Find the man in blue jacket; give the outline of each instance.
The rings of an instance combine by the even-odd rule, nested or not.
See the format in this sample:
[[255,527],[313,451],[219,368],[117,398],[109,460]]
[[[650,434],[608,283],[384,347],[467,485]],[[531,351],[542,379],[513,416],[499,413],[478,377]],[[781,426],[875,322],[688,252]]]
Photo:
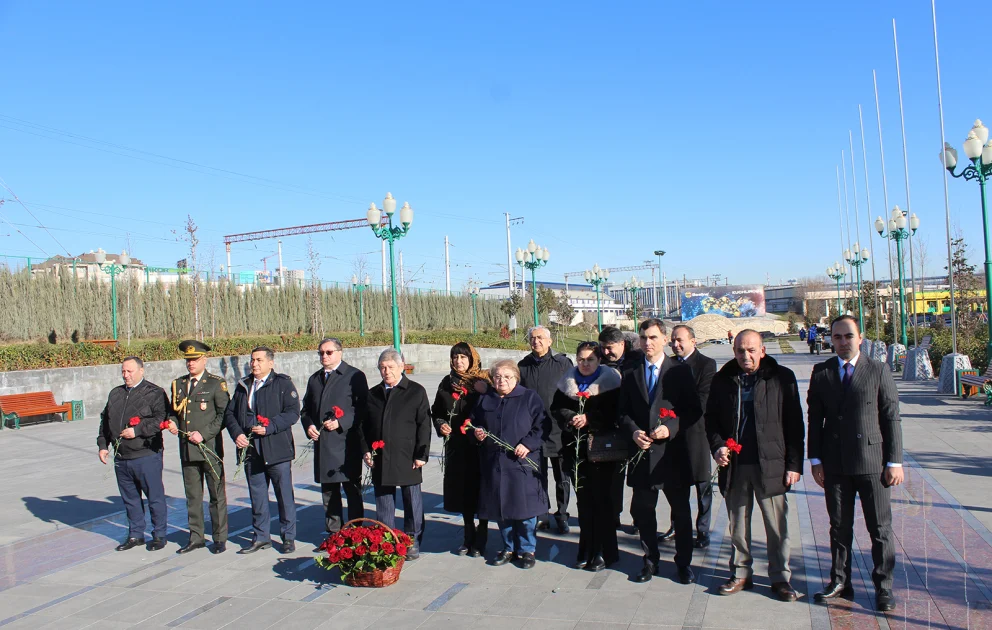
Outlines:
[[297,391],[290,376],[274,372],[274,351],[266,347],[259,347],[252,350],[250,362],[251,374],[238,382],[233,396],[225,411],[225,424],[238,449],[239,462],[243,462],[252,509],[253,543],[237,553],[246,555],[271,546],[270,521],[268,491],[271,481],[276,497],[280,521],[280,533],[283,543],[281,551],[285,554],[295,552],[296,524],[296,512],[291,469],[296,450],[291,427],[300,419],[300,403]]

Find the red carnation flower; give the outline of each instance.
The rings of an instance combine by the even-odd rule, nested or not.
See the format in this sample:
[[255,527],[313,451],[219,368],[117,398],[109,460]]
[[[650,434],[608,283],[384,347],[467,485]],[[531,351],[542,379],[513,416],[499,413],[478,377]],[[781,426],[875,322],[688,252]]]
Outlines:
[[344,412],[341,408],[337,406],[333,406],[332,408],[332,412],[335,419],[339,419],[343,417],[344,413]]
[[389,542],[383,542],[382,545],[382,551],[387,554],[392,554],[395,550],[393,543]]
[[666,408],[662,408],[659,412],[659,418],[663,419],[668,418],[675,418],[676,416],[673,410]]
[[579,392],[576,394],[577,398],[584,399],[589,399],[591,395],[588,391],[584,391],[586,392]]
[[257,416],[257,420],[258,424],[264,427],[268,427],[270,423],[270,420],[266,417],[262,416],[258,415],[260,416]]
[[452,393],[452,398],[456,401],[457,401],[461,398],[462,394],[461,393],[456,391]]
[[407,546],[403,544],[400,544],[396,545],[396,553],[401,556],[405,556],[407,552]]
[[328,560],[332,563],[338,563],[342,558],[340,552],[336,551],[328,554]]
[[340,550],[340,558],[347,560],[352,558],[354,554],[351,548],[345,547]]
[[168,430],[170,426],[169,420],[165,420],[160,423],[159,428],[161,430]]
[[380,440],[378,441],[374,441],[372,444],[372,450],[378,450],[383,449],[385,444],[384,441]]
[[355,554],[361,557],[361,556],[365,556],[368,552],[368,548],[367,547],[363,545],[359,545],[355,550]]
[[369,549],[370,553],[377,553],[381,550],[379,544],[372,542],[374,543],[370,544]]
[[732,438],[730,438],[726,441],[725,445],[729,450],[736,454],[740,454],[742,449],[742,445]]
[[136,416],[129,419],[128,425],[131,427],[134,427],[139,425],[141,421],[139,417]]
[[470,419],[466,419],[463,423],[461,427],[459,428],[460,432],[464,435],[466,434],[468,428],[474,428],[471,424],[471,423]]
[[338,546],[345,544],[345,539],[343,535],[339,534],[335,534],[331,539],[332,543]]

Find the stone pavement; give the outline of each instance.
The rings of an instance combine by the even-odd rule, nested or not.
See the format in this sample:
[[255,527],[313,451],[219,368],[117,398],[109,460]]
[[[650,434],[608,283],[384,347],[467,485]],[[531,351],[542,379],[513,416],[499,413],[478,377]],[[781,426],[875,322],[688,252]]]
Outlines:
[[[428,523],[422,558],[405,566],[400,583],[384,589],[352,589],[313,564],[310,544],[321,541],[323,525],[318,488],[313,484],[310,466],[295,469],[299,523],[298,552],[285,556],[269,550],[249,556],[196,552],[180,557],[173,553],[186,539],[185,505],[174,442],[167,448],[165,480],[170,502],[170,546],[159,552],[112,550],[127,531],[115,483],[96,459],[95,419],[0,432],[0,475],[9,482],[0,489],[0,628],[257,628],[476,627],[521,628],[880,628],[909,627],[992,628],[992,413],[976,401],[959,401],[935,395],[935,383],[900,383],[906,449],[907,483],[893,493],[894,529],[898,543],[897,612],[884,617],[873,612],[870,545],[859,513],[854,601],[819,607],[810,601],[829,573],[828,527],[822,491],[805,477],[790,497],[793,585],[804,597],[794,605],[771,598],[760,517],[754,520],[756,590],[724,598],[714,592],[728,574],[729,541],[726,514],[717,492],[711,546],[693,559],[699,583],[684,586],[675,582],[671,556],[663,557],[663,576],[641,585],[628,580],[641,564],[637,539],[626,533],[620,536],[622,561],[614,568],[597,574],[569,569],[576,552],[577,534],[540,536],[535,570],[488,566],[481,560],[450,554],[460,542],[460,517],[441,511],[441,476],[436,460],[427,465],[424,486]],[[250,516],[243,478],[229,483],[231,546],[248,543]],[[802,393],[816,358],[804,353],[782,354],[774,343],[768,351],[797,372]],[[732,356],[728,345],[704,349],[721,363]],[[415,375],[432,392],[441,374]],[[490,532],[489,556],[496,552],[498,532]],[[667,508],[661,500],[658,522],[667,523]]]

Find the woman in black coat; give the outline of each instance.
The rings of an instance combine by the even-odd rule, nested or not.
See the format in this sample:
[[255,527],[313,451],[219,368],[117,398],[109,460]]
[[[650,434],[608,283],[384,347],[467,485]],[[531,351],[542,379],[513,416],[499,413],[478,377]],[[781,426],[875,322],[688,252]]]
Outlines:
[[[617,428],[617,408],[621,378],[618,371],[602,364],[603,354],[598,342],[579,343],[576,353],[577,367],[571,368],[561,379],[551,405],[552,418],[561,427],[564,445],[561,452],[565,471],[569,473],[576,488],[580,534],[576,568],[599,571],[620,560],[614,519],[614,482],[620,463],[612,462],[595,463],[588,461],[588,447],[587,436],[611,431]],[[578,413],[582,403],[582,413]]]
[[[519,385],[520,372],[514,361],[504,360],[496,363],[491,371],[494,388],[482,396],[473,413],[474,436],[481,443],[480,464],[481,469],[479,512],[480,519],[498,520],[504,548],[491,563],[495,566],[504,565],[516,557],[527,570],[535,565],[537,515],[546,513],[549,505],[539,472],[542,444],[550,432],[550,422],[541,399],[536,393]],[[488,431],[514,449],[510,452],[486,436]]]
[[459,555],[482,556],[485,551],[489,521],[481,518],[476,526],[475,518],[478,510],[480,472],[478,443],[472,436],[464,434],[459,430],[465,419],[469,418],[481,394],[488,390],[489,376],[481,369],[479,355],[469,343],[461,342],[452,347],[450,353],[451,372],[442,379],[437,391],[431,412],[437,435],[444,438],[444,470],[443,487],[444,509],[449,512],[461,514],[464,522],[464,543],[455,551]]

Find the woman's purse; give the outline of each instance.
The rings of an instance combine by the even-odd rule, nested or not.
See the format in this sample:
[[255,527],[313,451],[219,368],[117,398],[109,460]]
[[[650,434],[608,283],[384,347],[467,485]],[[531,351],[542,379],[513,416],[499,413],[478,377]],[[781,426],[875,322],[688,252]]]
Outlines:
[[590,434],[587,438],[587,445],[588,449],[587,460],[593,463],[605,463],[626,461],[630,456],[631,439],[618,429],[612,429],[603,433]]

